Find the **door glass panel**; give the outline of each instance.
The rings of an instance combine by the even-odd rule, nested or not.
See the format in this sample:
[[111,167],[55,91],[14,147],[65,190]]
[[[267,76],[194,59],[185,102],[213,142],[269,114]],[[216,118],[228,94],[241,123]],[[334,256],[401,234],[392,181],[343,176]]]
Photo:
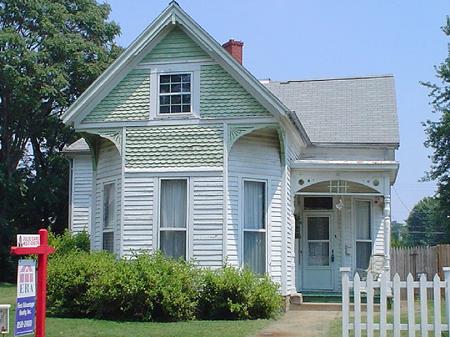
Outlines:
[[308,251],[308,266],[329,266],[329,225],[329,217],[307,217],[307,229]]
[[329,242],[309,242],[308,261],[308,265],[311,266],[328,266],[329,264]]
[[309,217],[308,220],[308,240],[329,240],[329,218],[327,217]]

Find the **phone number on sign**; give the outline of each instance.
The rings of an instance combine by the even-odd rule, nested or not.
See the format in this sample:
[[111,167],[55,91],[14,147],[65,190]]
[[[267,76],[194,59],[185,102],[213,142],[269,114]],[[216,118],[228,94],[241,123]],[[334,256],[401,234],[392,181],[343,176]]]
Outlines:
[[18,321],[16,326],[18,329],[21,328],[32,327],[33,323],[33,321],[31,320],[26,320],[24,321]]

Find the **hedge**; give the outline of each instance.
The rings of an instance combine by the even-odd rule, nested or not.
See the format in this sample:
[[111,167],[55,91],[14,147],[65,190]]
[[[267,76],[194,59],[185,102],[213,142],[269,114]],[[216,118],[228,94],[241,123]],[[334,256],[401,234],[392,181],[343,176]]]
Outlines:
[[194,263],[168,258],[159,252],[154,254],[143,253],[130,260],[118,259],[106,252],[96,252],[90,253],[77,249],[70,251],[64,250],[64,254],[57,254],[49,261],[48,304],[50,313],[57,316],[70,317],[83,317],[103,319],[148,321],[177,321],[197,319],[253,319],[274,317],[280,310],[282,301],[278,291],[279,286],[266,276],[261,277],[245,269],[241,270],[228,266],[215,270],[207,270],[196,267]]

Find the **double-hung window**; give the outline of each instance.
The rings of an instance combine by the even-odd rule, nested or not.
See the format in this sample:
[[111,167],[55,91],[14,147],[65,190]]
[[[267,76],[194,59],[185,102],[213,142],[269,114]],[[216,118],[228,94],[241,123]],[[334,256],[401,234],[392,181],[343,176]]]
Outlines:
[[179,73],[177,74],[163,74],[159,75],[159,114],[163,115],[183,113],[191,113],[192,109],[191,102],[191,73]]
[[114,253],[114,237],[115,215],[115,183],[108,183],[103,185],[103,236],[102,234],[103,249],[110,252]]
[[176,259],[181,258],[186,259],[187,241],[187,179],[162,179],[160,187],[160,250],[166,255]]
[[244,203],[243,211],[244,215],[243,238],[243,257],[244,265],[257,274],[264,274],[266,271],[266,182],[244,180]]
[[356,268],[360,270],[367,270],[369,266],[370,259],[372,250],[372,235],[371,233],[372,229],[371,202],[359,200],[355,202],[356,224]]

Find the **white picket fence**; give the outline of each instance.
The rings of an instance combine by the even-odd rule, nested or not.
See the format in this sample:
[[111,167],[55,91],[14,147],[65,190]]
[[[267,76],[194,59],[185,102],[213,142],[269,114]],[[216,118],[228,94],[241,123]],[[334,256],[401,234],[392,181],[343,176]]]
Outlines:
[[[340,269],[342,278],[342,337],[348,337],[351,330],[354,330],[354,337],[361,337],[363,330],[367,337],[374,337],[374,331],[379,331],[379,337],[386,337],[389,330],[389,336],[400,337],[402,331],[407,331],[407,337],[416,337],[416,331],[420,331],[420,336],[427,337],[430,331],[434,331],[434,337],[441,337],[443,332],[450,334],[450,267],[443,267],[444,281],[441,281],[438,275],[434,276],[433,281],[428,281],[423,273],[418,281],[414,281],[413,277],[410,273],[405,281],[401,281],[397,273],[391,281],[387,273],[382,274],[380,280],[374,281],[371,272],[367,274],[366,281],[362,281],[359,275],[355,274],[352,281],[350,275],[350,268],[343,267]],[[378,293],[380,297],[379,312],[379,319],[375,320],[374,313],[374,295]],[[429,322],[428,307],[428,291],[432,292],[432,318]],[[400,298],[400,293],[402,289],[406,289],[407,299],[402,304]],[[362,292],[366,294],[366,310],[362,310],[361,297]],[[350,302],[351,288],[353,293],[353,318],[350,317]],[[441,317],[441,300],[445,301],[445,318]],[[406,307],[408,312],[402,315],[406,318],[402,320],[401,304]],[[388,311],[388,297],[392,297],[392,308]],[[418,290],[417,303],[417,309],[415,303],[415,294]],[[445,297],[441,299],[441,289],[444,289]],[[420,315],[420,319],[416,320]]]

